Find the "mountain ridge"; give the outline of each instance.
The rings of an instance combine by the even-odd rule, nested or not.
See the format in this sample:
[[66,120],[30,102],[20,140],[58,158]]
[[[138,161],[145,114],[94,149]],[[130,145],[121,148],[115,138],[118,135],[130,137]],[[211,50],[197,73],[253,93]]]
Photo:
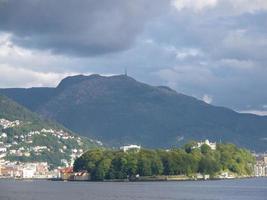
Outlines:
[[[197,140],[206,139],[231,142],[254,150],[261,151],[267,150],[265,139],[267,131],[267,117],[262,117],[250,114],[241,114],[227,108],[210,105],[198,99],[177,92],[169,87],[163,86],[151,86],[147,84],[139,82],[129,76],[121,75],[106,77],[94,74],[89,76],[80,75],[64,78],[56,88],[34,88],[25,90],[7,89],[0,89],[0,93],[6,94],[6,95],[45,117],[58,121],[68,128],[77,132],[83,135],[93,137],[105,142],[112,146],[117,146],[129,143],[137,143],[147,147],[167,147],[180,145],[184,142],[193,139]],[[27,102],[30,98],[31,103]],[[39,95],[42,95],[41,101]]]

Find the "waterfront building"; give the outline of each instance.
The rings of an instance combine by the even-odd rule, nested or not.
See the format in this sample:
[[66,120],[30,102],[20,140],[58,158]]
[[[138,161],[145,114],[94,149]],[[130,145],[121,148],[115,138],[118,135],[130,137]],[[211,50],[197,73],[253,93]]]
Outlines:
[[265,154],[258,154],[260,155],[256,155],[256,164],[254,166],[254,175],[257,177],[263,177],[267,176],[267,155]]
[[71,167],[65,167],[67,168],[63,168],[59,170],[60,174],[59,173],[59,178],[63,180],[70,180],[71,175],[72,177],[73,172],[73,168]]

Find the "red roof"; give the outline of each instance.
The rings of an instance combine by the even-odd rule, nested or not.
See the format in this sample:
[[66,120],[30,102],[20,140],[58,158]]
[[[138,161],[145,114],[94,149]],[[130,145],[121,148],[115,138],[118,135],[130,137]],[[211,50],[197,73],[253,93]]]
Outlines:
[[73,173],[73,167],[69,167],[61,169],[60,168],[60,172],[63,173]]

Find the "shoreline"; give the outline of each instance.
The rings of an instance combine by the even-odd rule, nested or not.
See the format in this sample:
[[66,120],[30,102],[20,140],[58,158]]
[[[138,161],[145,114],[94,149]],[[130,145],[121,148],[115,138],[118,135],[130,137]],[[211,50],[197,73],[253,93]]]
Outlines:
[[66,182],[174,182],[193,181],[200,181],[198,182],[205,181],[209,181],[228,180],[233,180],[252,179],[258,179],[267,178],[267,177],[246,176],[238,177],[218,178],[208,178],[206,179],[202,178],[198,178],[182,176],[160,176],[152,177],[154,176],[150,177],[141,177],[134,179],[113,179],[97,180],[99,181],[93,180],[67,180],[59,178],[20,178],[4,177],[0,177],[0,180],[6,180],[25,181],[47,181]]
[[[141,179],[114,179],[96,180],[67,180],[55,178],[49,179],[30,179],[33,180],[45,180],[50,181],[69,182],[112,182],[110,183],[115,182],[177,182],[194,181],[198,182],[207,181],[228,180],[235,180],[250,179],[263,178],[267,178],[265,177],[242,177],[224,178],[211,178],[207,179],[201,178],[195,179],[197,178],[185,178],[181,179],[177,178],[156,178],[148,177],[144,177]],[[27,180],[29,180],[28,178]]]

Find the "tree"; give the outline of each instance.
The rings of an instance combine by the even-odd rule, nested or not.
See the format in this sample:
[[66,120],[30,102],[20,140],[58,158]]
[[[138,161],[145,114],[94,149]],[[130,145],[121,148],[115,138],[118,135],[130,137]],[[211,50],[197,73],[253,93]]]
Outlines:
[[206,155],[207,154],[211,152],[211,149],[209,145],[205,144],[204,143],[201,147],[201,153]]
[[131,151],[127,152],[97,149],[88,151],[75,161],[74,166],[74,171],[86,170],[90,173],[93,180],[116,179],[123,179],[130,178],[138,174],[141,176],[163,175],[192,175],[198,172],[213,176],[220,171],[227,170],[242,175],[248,175],[252,173],[252,165],[255,161],[250,152],[244,149],[240,149],[231,144],[218,144],[217,149],[212,151],[207,145],[204,145],[200,148],[194,148],[189,151],[185,149],[173,149],[168,151],[164,150],[151,150],[143,149],[139,151]]
[[208,174],[212,176],[213,176],[218,172],[220,171],[220,165],[218,161],[212,159],[214,158],[211,157],[204,157],[200,160],[199,165],[199,172],[203,174]]
[[184,145],[183,150],[184,148],[185,152],[190,153],[193,151],[193,148],[194,150],[197,145],[197,142],[193,141],[190,142]]
[[108,178],[108,174],[111,164],[111,159],[107,158],[105,158],[99,162],[96,168],[92,178],[95,180],[105,180],[103,179]]
[[132,176],[136,175],[138,166],[137,167],[138,161],[136,157],[136,153],[132,152],[134,153],[131,153],[127,154],[126,158],[127,160],[126,169],[127,167],[127,175],[129,175],[129,177],[134,177]]

